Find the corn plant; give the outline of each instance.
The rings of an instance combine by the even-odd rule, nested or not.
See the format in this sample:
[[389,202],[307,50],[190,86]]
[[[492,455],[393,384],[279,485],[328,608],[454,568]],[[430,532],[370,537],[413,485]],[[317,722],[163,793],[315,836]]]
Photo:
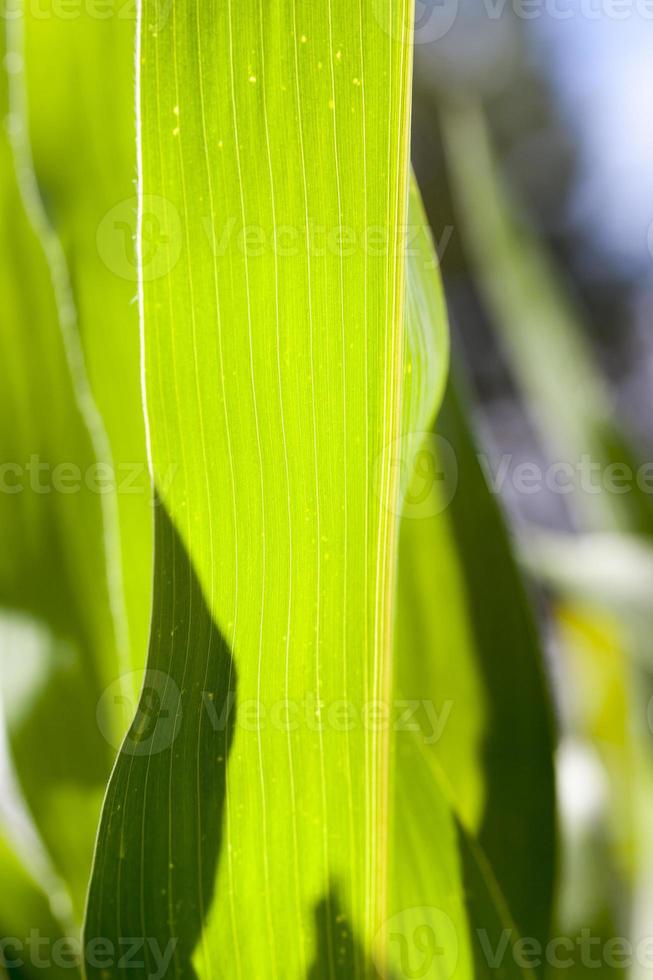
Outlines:
[[10,888],[0,894],[4,966],[10,976],[41,976],[27,937],[38,929],[51,975],[105,977],[354,978],[533,976],[518,942],[547,943],[553,899],[555,852],[551,719],[535,627],[502,519],[478,466],[461,379],[449,370],[446,314],[433,245],[409,163],[412,0],[241,0],[141,0],[136,12],[117,0],[65,17],[54,0],[49,7],[8,7],[2,98],[9,124],[2,136],[3,315],[1,572],[3,704],[12,775],[0,860]]

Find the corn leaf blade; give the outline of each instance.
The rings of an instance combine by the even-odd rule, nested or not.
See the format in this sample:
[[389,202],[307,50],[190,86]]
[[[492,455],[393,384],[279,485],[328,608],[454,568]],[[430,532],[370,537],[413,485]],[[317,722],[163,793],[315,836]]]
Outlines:
[[[386,914],[389,735],[357,725],[344,733],[321,721],[323,712],[342,703],[360,713],[369,702],[391,698],[391,616],[400,480],[387,451],[404,434],[401,393],[404,381],[404,252],[400,238],[406,224],[409,68],[408,3],[362,3],[360,8],[333,1],[321,9],[305,2],[242,6],[174,4],[164,27],[157,4],[144,4],[141,31],[141,228],[155,199],[167,240],[180,240],[179,259],[163,276],[144,281],[142,291],[146,389],[154,476],[158,491],[155,607],[148,681],[173,717],[172,744],[140,756],[136,748],[164,731],[160,717],[151,734],[128,737],[109,789],[90,900],[87,935],[105,934],[117,923],[157,939],[160,949],[177,937],[173,957],[181,972],[300,976],[368,976],[370,949]],[[283,721],[284,710],[302,712],[298,730]],[[163,475],[173,467],[177,477],[166,486]],[[165,699],[179,691],[178,710]]]

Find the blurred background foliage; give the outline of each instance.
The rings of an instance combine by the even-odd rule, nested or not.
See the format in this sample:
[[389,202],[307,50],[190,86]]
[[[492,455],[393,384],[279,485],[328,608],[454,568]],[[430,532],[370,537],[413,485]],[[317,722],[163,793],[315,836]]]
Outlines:
[[[653,445],[653,336],[650,325],[652,299],[653,133],[644,105],[653,80],[653,21],[632,5],[620,16],[610,16],[610,7],[577,3],[525,7],[460,0],[452,22],[453,5],[418,4],[412,157],[438,249],[450,316],[454,354],[469,378],[475,404],[474,421],[486,470],[505,509],[539,615],[559,730],[556,760],[562,847],[555,935],[576,935],[583,926],[601,937],[622,936],[635,942],[646,935],[651,903],[651,761],[652,627],[653,517],[649,462]],[[577,475],[561,489],[536,476],[568,463]],[[598,970],[575,965],[565,975],[624,973],[603,962]],[[511,477],[524,463],[536,477],[530,487]],[[580,476],[583,457],[592,462],[596,476],[590,482]],[[602,477],[625,474],[621,484]]]

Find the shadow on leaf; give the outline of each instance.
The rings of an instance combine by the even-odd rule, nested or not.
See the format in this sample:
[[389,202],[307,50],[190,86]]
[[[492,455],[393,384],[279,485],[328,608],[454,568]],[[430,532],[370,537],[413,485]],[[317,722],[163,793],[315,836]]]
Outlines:
[[307,980],[352,980],[356,978],[375,980],[379,975],[373,964],[368,959],[352,928],[351,920],[344,911],[339,897],[337,887],[332,884],[328,893],[315,907],[314,914],[317,947],[314,961],[307,975]]
[[87,977],[106,977],[107,940],[113,947],[112,975],[194,978],[193,953],[201,960],[201,931],[211,903],[222,841],[227,761],[234,731],[236,672],[228,645],[215,624],[185,548],[161,501],[156,507],[154,605],[146,675],[134,721],[122,746],[110,784],[101,824],[96,862],[92,879],[85,939]]

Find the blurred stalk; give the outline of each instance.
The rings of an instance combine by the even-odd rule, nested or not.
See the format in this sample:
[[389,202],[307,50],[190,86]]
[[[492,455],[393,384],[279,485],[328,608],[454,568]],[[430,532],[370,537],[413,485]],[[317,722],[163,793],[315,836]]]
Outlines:
[[[604,935],[618,929],[633,908],[633,928],[640,917],[637,896],[650,892],[638,864],[650,848],[641,832],[642,799],[636,788],[652,780],[645,703],[651,679],[637,665],[650,667],[651,586],[653,582],[653,553],[646,539],[653,531],[650,497],[636,485],[626,494],[586,488],[579,478],[567,499],[579,536],[556,535],[536,529],[520,536],[524,563],[554,592],[557,638],[561,651],[558,686],[564,744],[578,746],[588,763],[597,752],[610,790],[595,797],[602,815],[581,806],[588,846],[585,869],[578,869],[578,834],[568,804],[592,792],[579,781],[562,807],[570,858],[561,901],[561,927],[571,926],[566,899],[578,892],[579,874],[592,881],[606,858],[596,821],[602,821],[611,853],[607,856],[622,885],[602,871],[602,899],[608,918],[594,924]],[[441,109],[442,135],[456,214],[460,221],[462,243],[478,287],[526,407],[551,460],[576,464],[586,455],[600,474],[609,466],[621,464],[635,473],[634,456],[613,418],[613,400],[586,337],[582,319],[569,296],[562,277],[501,186],[483,111],[476,101]],[[595,894],[583,913],[585,926],[599,896]],[[560,776],[567,764],[562,751]],[[620,712],[615,706],[627,697]]]
[[[500,185],[483,109],[476,101],[442,107],[441,114],[442,135],[456,212],[460,222],[463,245],[515,380],[521,390],[527,408],[551,459],[576,466],[587,456],[595,471],[602,473],[613,463],[630,464],[633,454],[613,420],[613,400],[586,337],[579,314],[566,291],[561,276]],[[579,529],[589,531],[637,531],[653,534],[653,514],[649,500],[635,488],[627,495],[587,489],[579,477],[575,492],[568,497],[571,513]]]

